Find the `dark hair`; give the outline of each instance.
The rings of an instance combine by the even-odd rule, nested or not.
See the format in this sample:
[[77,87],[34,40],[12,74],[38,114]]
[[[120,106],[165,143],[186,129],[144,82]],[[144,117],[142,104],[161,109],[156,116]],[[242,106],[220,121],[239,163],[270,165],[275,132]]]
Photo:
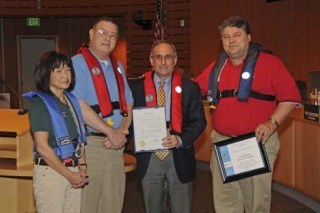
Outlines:
[[66,65],[70,67],[71,73],[71,82],[67,91],[71,92],[75,85],[75,73],[72,65],[72,61],[65,55],[56,51],[51,51],[41,54],[36,64],[34,72],[34,78],[37,89],[46,93],[49,94],[53,95],[53,94],[50,89],[50,77],[54,70],[54,69],[58,68],[62,65]]
[[162,43],[170,45],[173,50],[174,51],[176,56],[177,56],[177,53],[175,45],[173,44],[174,43],[168,40],[156,40],[153,44],[151,48],[150,57],[152,56],[152,51],[153,53],[154,48],[160,44],[164,44]]
[[248,35],[251,34],[250,26],[248,22],[243,18],[239,16],[231,16],[222,22],[218,27],[220,35],[222,35],[222,31],[227,27],[233,27],[242,28]]
[[115,22],[113,18],[106,16],[101,16],[103,17],[98,17],[100,18],[96,19],[92,26],[92,28],[95,28],[98,23],[102,21],[107,22],[109,22],[115,25],[119,28],[118,24]]

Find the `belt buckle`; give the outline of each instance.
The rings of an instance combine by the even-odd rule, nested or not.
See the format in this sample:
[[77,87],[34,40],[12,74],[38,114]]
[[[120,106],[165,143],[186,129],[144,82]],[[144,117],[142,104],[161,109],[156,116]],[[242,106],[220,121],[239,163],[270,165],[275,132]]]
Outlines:
[[71,163],[74,168],[74,160],[71,158],[67,158],[63,160],[63,165],[67,167],[68,167]]
[[35,161],[36,165],[40,165],[41,161],[41,158],[35,158],[36,163]]
[[234,90],[233,94],[235,98],[236,96],[237,98],[238,91],[239,90]]

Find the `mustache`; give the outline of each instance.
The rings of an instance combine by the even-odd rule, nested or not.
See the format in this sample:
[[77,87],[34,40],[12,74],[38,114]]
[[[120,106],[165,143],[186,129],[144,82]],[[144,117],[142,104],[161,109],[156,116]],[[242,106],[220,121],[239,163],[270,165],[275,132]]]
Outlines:
[[227,47],[233,47],[238,46],[238,43],[232,43],[227,45],[229,46]]

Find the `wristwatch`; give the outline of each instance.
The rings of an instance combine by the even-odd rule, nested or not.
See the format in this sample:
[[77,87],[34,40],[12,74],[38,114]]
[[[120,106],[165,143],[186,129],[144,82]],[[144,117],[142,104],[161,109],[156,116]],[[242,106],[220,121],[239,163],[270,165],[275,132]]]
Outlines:
[[277,129],[279,127],[279,125],[276,119],[271,117],[270,120],[270,122],[276,126]]
[[84,167],[87,169],[87,164],[86,163],[82,163],[78,165],[79,170],[80,169]]

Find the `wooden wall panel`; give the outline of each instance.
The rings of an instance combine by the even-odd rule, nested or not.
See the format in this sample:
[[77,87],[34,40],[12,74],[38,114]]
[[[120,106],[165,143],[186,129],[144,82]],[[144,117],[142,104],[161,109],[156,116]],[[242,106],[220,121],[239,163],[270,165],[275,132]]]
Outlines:
[[217,28],[221,21],[227,17],[233,14],[237,14],[238,4],[238,0],[226,0],[222,1],[218,0],[205,0],[199,1],[195,0],[191,0],[190,22],[191,26],[190,28],[191,34],[190,40],[191,44],[191,71],[196,75],[202,72],[202,70],[214,60],[220,53],[222,49],[221,46],[220,37]]
[[[82,44],[89,41],[89,30],[97,17],[88,17],[41,17],[40,19],[41,27],[26,27],[26,17],[15,18],[7,17],[2,19],[2,26],[4,38],[2,41],[4,41],[4,66],[2,78],[16,90],[20,93],[20,87],[22,87],[19,75],[21,71],[19,70],[18,63],[19,58],[17,54],[18,43],[17,36],[23,35],[30,37],[38,37],[42,35],[58,35],[58,50],[63,53],[64,53],[70,57],[74,55]],[[117,16],[115,19],[119,26],[119,40],[116,49],[114,50],[114,54],[123,65],[126,70],[126,56],[126,46],[125,27],[126,17]],[[0,92],[11,92],[11,108],[18,108],[18,103],[17,99],[7,87],[1,87]]]
[[[190,40],[191,36],[190,31],[190,1],[177,0],[175,1],[167,1],[167,8],[166,6],[167,13],[167,17],[166,15],[167,21],[166,28],[167,39],[172,41],[176,46],[178,58],[177,62],[177,66],[186,73],[191,73],[190,67],[191,65],[190,60],[191,62],[190,48],[191,50],[190,44]],[[181,21],[184,21],[184,26],[181,26]]]
[[245,17],[251,25],[253,41],[259,42],[281,59],[296,79],[308,81],[308,72],[316,70],[320,70],[320,54],[318,50],[320,47],[320,17],[320,1],[316,0],[307,0],[302,4],[300,0],[291,0],[267,3],[265,0],[227,0],[223,1],[215,0],[205,0],[201,1],[191,0],[190,21],[191,19],[191,68],[192,72],[197,74],[201,72],[205,66],[218,56],[221,50],[220,40],[218,35],[217,28],[218,24],[230,15],[239,15]]
[[[19,86],[20,81],[19,80],[20,78],[18,70],[17,63],[13,63],[18,60],[17,59],[16,35],[15,21],[12,19],[6,19],[2,21],[3,27],[3,29],[7,29],[8,30],[3,30],[3,43],[3,47],[4,59],[3,57],[4,80],[17,91],[19,92],[20,84]],[[8,87],[4,87],[4,92],[8,92],[11,93],[11,107],[19,106],[18,105],[18,100],[12,92]]]
[[[4,79],[5,75],[4,77],[4,68],[3,70],[4,63],[3,59],[4,55],[3,48],[3,42],[0,42],[0,51],[1,49],[0,54],[0,79]],[[3,24],[1,19],[0,22],[0,41],[3,41]],[[4,90],[2,89],[5,87],[1,86],[0,87],[0,92]]]
[[[298,0],[291,0],[268,3],[264,0],[164,0],[165,18],[165,38],[174,42],[177,48],[178,56],[178,65],[187,72],[191,72],[197,75],[213,60],[218,56],[222,49],[220,39],[217,28],[218,24],[230,15],[241,15],[248,19],[251,25],[253,41],[257,41],[272,51],[283,60],[296,79],[308,80],[308,72],[320,69],[319,55],[318,50],[320,46],[320,37],[316,35],[320,34],[320,0],[305,0],[303,4]],[[154,27],[156,19],[156,0],[120,0],[116,1],[106,0],[97,0],[41,1],[41,9],[37,9],[37,1],[23,0],[19,1],[5,0],[0,0],[1,28],[3,32],[3,50],[0,54],[4,55],[5,60],[0,60],[0,77],[7,81],[17,89],[19,85],[19,77],[17,71],[17,64],[11,61],[17,59],[16,46],[16,33],[42,34],[44,29],[48,32],[58,35],[59,50],[70,56],[74,54],[81,44],[88,39],[88,30],[90,26],[90,19],[97,16],[106,15],[120,18],[123,22],[123,36],[116,52],[126,69],[129,76],[139,76],[149,68],[149,52],[154,39]],[[46,20],[44,28],[28,28],[16,20],[19,17],[23,19],[30,15]],[[146,30],[132,21],[132,13],[143,9],[143,19],[152,20],[152,30]],[[179,26],[183,19],[185,26]],[[4,91],[2,86],[0,92]]]
[[[58,49],[69,56],[74,55],[82,43],[88,41],[88,29],[91,27],[93,16],[107,15],[115,17],[122,17],[123,23],[121,28],[124,32],[120,32],[123,36],[119,41],[117,48],[114,52],[122,63],[127,71],[128,76],[138,76],[145,72],[150,66],[149,59],[150,49],[154,40],[154,27],[156,19],[156,1],[144,0],[131,1],[127,0],[113,1],[98,0],[88,1],[80,0],[58,1],[40,1],[41,10],[35,1],[5,1],[0,1],[0,15],[18,26],[9,30],[3,25],[4,31],[12,31],[16,29],[22,34],[53,34],[58,35]],[[189,0],[171,0],[169,1],[164,1],[165,18],[164,22],[165,28],[165,38],[171,40],[176,43],[179,59],[178,64],[184,70],[189,71],[190,63],[190,9]],[[152,20],[152,30],[146,30],[132,21],[132,13],[143,9],[142,19]],[[42,22],[41,27],[35,28],[26,27],[25,22],[17,21],[16,17],[20,17],[24,20],[29,15],[40,17]],[[16,57],[16,48],[15,33],[12,33],[6,48]],[[11,85],[18,89],[18,81],[10,80],[9,73],[9,69],[4,69],[3,77],[9,80]],[[18,74],[17,67],[11,67],[10,72],[14,71],[13,79],[18,79]],[[184,27],[180,27],[180,20],[184,20],[185,23]],[[6,57],[12,57],[9,53]],[[4,66],[6,67],[6,61]]]
[[28,27],[27,24],[26,18],[15,18],[15,24],[16,34],[19,35],[30,35],[28,34],[37,35],[53,35],[57,33],[57,18],[55,17],[42,17],[40,23],[41,21],[41,25],[37,27]]
[[[144,11],[143,18],[152,20],[153,30],[144,30],[139,26],[127,19],[126,27],[127,37],[127,46],[128,56],[127,54],[128,73],[129,77],[139,76],[151,67],[149,60],[150,51],[154,38],[154,29],[156,18],[155,9],[156,11],[156,1],[150,1],[140,4],[136,3],[134,7],[137,11],[142,8]],[[165,29],[165,38],[174,42],[177,48],[178,60],[178,65],[188,73],[190,69],[190,26],[186,25],[189,23],[190,6],[188,0],[173,0],[169,1],[164,1],[164,8],[165,12],[164,15],[165,19],[164,23]],[[180,26],[180,20],[185,20],[185,27]],[[180,53],[183,57],[183,61],[180,60]]]
[[283,1],[268,3],[264,0],[257,0],[253,5],[251,0],[243,0],[239,5],[239,15],[247,19],[250,25],[251,29],[251,33],[252,41],[257,42],[263,45],[267,49],[272,51],[276,56],[280,57],[283,62],[287,65],[287,17],[287,13],[286,8],[289,1]]
[[[26,16],[40,17],[41,21],[46,18],[55,23],[48,23],[38,28],[30,28],[19,22],[17,28],[7,29],[6,25],[2,25],[4,31],[11,31],[15,29],[24,34],[36,34],[43,32],[43,28],[51,31],[50,33],[58,35],[58,47],[60,51],[65,53],[69,56],[75,54],[79,47],[84,41],[88,41],[88,30],[91,26],[90,19],[95,16],[106,15],[116,17],[122,17],[123,23],[123,37],[119,41],[117,48],[114,52],[122,63],[127,71],[128,75],[140,75],[150,68],[149,57],[150,49],[154,39],[154,28],[156,17],[156,0],[152,1],[148,0],[138,0],[134,1],[126,0],[115,1],[96,0],[90,1],[80,0],[58,1],[40,1],[41,10],[37,4],[37,1],[27,1],[29,0],[13,1],[4,0],[0,2],[0,12],[2,19],[11,20],[13,25],[16,24],[16,18],[20,16],[23,20]],[[177,42],[178,56],[180,52],[184,60],[180,62],[182,68],[187,70],[190,66],[190,36],[188,23],[190,23],[189,15],[190,11],[189,0],[172,0],[168,1],[164,1],[164,6],[166,18],[164,22],[166,38]],[[152,21],[152,30],[143,30],[142,27],[132,21],[132,13],[143,9],[143,19],[147,19]],[[11,49],[12,53],[16,57],[16,49],[15,32],[5,48]],[[9,69],[4,69],[3,77],[9,80]],[[11,69],[11,73],[14,69],[13,79],[18,79],[17,68]],[[185,20],[185,27],[181,28],[180,23],[181,19]],[[10,82],[18,89],[18,81],[14,82]]]
[[[59,19],[57,19],[57,25],[58,31],[57,29],[58,41],[58,51],[65,53],[67,56],[71,57],[73,50],[73,42],[70,42],[70,33],[71,29],[70,28],[71,24],[71,20]],[[80,34],[76,34],[79,36],[75,36],[72,40],[73,41],[80,37],[82,35]]]
[[298,0],[292,0],[288,2],[288,11],[290,11],[288,15],[288,29],[287,40],[288,52],[287,50],[288,65],[290,70],[294,70],[295,76],[297,79],[308,80],[308,72],[313,71],[320,70],[320,26],[320,1],[316,0],[306,0],[303,4]]

